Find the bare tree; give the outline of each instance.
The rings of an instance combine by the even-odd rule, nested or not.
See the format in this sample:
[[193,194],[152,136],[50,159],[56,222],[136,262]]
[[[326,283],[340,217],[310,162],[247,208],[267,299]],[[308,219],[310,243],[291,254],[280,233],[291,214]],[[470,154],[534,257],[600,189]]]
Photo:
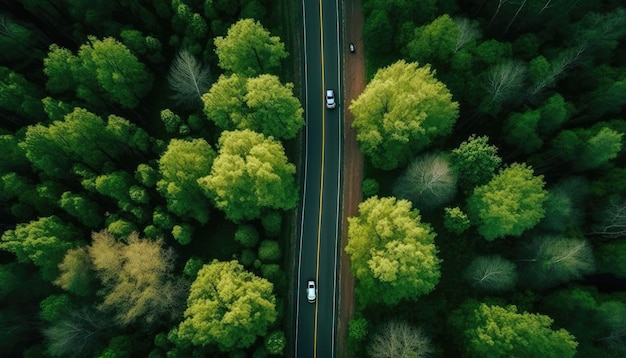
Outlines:
[[549,237],[539,237],[533,240],[526,248],[527,254],[529,258],[520,260],[528,263],[527,276],[527,283],[531,286],[542,288],[549,287],[559,283],[581,278],[585,274],[592,273],[595,269],[595,263],[591,247],[586,239],[573,239],[561,237]]
[[470,20],[466,18],[457,18],[453,20],[455,21],[459,29],[459,33],[455,47],[455,52],[458,51],[466,44],[481,37],[481,34],[477,23]]
[[491,102],[501,103],[519,94],[519,90],[521,87],[525,78],[526,72],[526,67],[521,63],[513,61],[507,61],[491,67],[487,74],[487,89],[491,96]]
[[427,357],[434,352],[430,338],[424,335],[421,329],[413,327],[408,322],[393,320],[384,324],[377,333],[373,336],[367,349],[368,356],[372,358],[420,358]]
[[602,220],[596,225],[594,231],[590,234],[599,235],[608,238],[617,238],[626,236],[626,200],[613,200],[601,214]]
[[532,86],[530,90],[529,97],[533,99],[547,88],[553,86],[558,78],[568,69],[576,63],[581,60],[583,54],[586,48],[583,44],[579,46],[566,49],[561,52],[557,57],[557,58],[550,63],[550,71],[539,81]]
[[111,321],[104,315],[91,308],[84,307],[77,310],[73,310],[67,317],[55,323],[51,326],[42,330],[48,345],[48,352],[53,356],[63,357],[82,356],[87,356],[101,339],[103,334],[112,327]]
[[480,256],[475,258],[464,273],[465,278],[469,280],[474,287],[488,291],[502,291],[511,289],[516,285],[517,276],[516,267],[514,263],[499,256]]
[[429,210],[440,206],[448,202],[455,196],[457,179],[456,175],[451,168],[447,158],[442,155],[426,155],[416,159],[398,179],[394,185],[393,191],[396,197],[409,200],[413,203],[415,207],[424,210]]
[[170,87],[175,93],[171,96],[178,104],[191,107],[201,105],[201,96],[209,89],[210,83],[210,71],[208,67],[203,67],[200,62],[196,60],[194,56],[185,50],[181,50],[170,67],[170,71],[168,76],[168,80]]

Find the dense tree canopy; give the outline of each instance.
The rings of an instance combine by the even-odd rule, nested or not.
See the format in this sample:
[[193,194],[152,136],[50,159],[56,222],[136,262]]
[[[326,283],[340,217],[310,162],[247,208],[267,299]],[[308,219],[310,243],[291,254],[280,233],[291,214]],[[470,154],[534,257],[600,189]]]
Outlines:
[[435,235],[428,224],[422,223],[418,211],[411,208],[410,202],[393,198],[379,198],[374,196],[359,205],[359,216],[349,218],[348,244],[345,249],[351,259],[351,269],[357,279],[356,294],[361,297],[362,302],[373,303],[398,304],[402,299],[416,300],[419,296],[430,292],[439,281],[440,275],[439,268],[440,260],[437,256],[437,249],[434,244]]
[[253,344],[257,337],[266,333],[268,328],[277,319],[276,304],[272,284],[265,279],[257,277],[235,261],[225,262],[214,261],[202,268],[198,273],[197,277],[191,287],[183,322],[179,325],[178,336],[198,346],[216,345],[223,351],[228,351],[234,348],[244,348]]
[[519,313],[515,306],[502,307],[483,303],[467,304],[461,312],[456,313],[462,316],[457,317],[455,323],[460,332],[468,354],[473,357],[500,357],[521,356],[564,357],[573,357],[576,353],[577,341],[569,332],[563,329],[553,330],[551,327],[553,320],[547,316],[525,312]]
[[219,58],[219,66],[225,70],[244,76],[250,77],[265,73],[271,73],[277,69],[280,65],[280,61],[287,56],[284,46],[279,37],[271,36],[269,31],[262,26],[260,22],[252,19],[242,19],[231,26],[226,37],[219,36],[215,38],[215,51]]
[[475,189],[467,204],[470,216],[477,225],[479,233],[486,239],[490,241],[507,235],[520,236],[524,231],[533,227],[542,219],[545,213],[543,205],[547,197],[547,192],[543,189],[544,183],[542,176],[534,176],[532,168],[524,164],[515,163],[508,167],[503,169],[488,183]]
[[437,80],[428,65],[421,67],[416,63],[408,63],[404,61],[399,61],[390,66],[379,70],[360,95],[349,107],[354,116],[353,126],[357,131],[357,138],[362,152],[370,158],[374,166],[383,169],[392,169],[406,164],[413,155],[430,145],[434,140],[450,133],[458,115],[458,103],[452,101],[452,97],[445,85]]
[[267,138],[261,134],[246,130],[241,131],[223,132],[219,140],[219,153],[213,164],[210,174],[197,180],[199,184],[215,201],[217,207],[225,212],[227,217],[235,221],[258,218],[265,212],[278,209],[283,210],[294,208],[299,196],[294,181],[295,166],[288,161],[281,144],[271,138]]

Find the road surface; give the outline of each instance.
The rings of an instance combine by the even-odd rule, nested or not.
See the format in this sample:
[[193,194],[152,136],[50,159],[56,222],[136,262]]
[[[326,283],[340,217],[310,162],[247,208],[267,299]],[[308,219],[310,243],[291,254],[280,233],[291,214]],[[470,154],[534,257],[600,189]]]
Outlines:
[[[303,0],[304,38],[303,54],[304,60],[305,128],[303,208],[299,238],[295,297],[296,307],[295,353],[297,358],[319,357],[330,358],[336,355],[336,339],[338,276],[339,224],[340,216],[342,115],[343,107],[340,74],[339,4],[337,0]],[[317,300],[313,305],[306,300],[305,287],[308,279],[315,279],[318,289]],[[326,109],[324,99],[325,89],[334,89],[338,107],[331,110]]]

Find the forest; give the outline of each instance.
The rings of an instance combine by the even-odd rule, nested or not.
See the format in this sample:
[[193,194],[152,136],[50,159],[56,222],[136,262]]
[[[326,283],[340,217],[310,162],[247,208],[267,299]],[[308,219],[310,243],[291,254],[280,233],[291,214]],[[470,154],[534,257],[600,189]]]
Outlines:
[[[0,352],[9,357],[278,357],[288,353],[291,243],[299,201],[299,158],[304,120],[299,88],[298,17],[297,1],[243,0],[0,1],[0,177]],[[626,95],[626,12],[620,0],[363,0],[367,88],[343,109],[352,113],[360,149],[365,157],[363,196],[358,215],[349,219],[347,253],[356,282],[355,305],[346,343],[352,357],[622,357],[626,352],[626,171],[623,144]]]
[[508,0],[432,0],[410,1],[363,0],[367,86],[349,106],[361,152],[365,158],[363,197],[357,215],[348,219],[348,242],[345,248],[355,280],[355,311],[349,323],[347,346],[353,357],[623,357],[626,353],[626,176],[624,148],[626,89],[626,12],[623,1]]
[[0,162],[0,356],[9,357],[263,357],[284,355],[287,344],[289,242],[300,194],[297,169],[304,112],[293,82],[293,65],[300,59],[290,55],[297,24],[288,21],[286,5],[266,0],[237,1],[139,0],[99,1],[84,0],[0,1],[0,138],[3,158]]

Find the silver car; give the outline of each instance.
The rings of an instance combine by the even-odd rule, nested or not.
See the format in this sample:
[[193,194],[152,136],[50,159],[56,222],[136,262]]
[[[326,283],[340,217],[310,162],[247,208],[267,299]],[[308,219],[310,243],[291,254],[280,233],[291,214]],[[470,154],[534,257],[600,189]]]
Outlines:
[[334,109],[336,106],[336,102],[334,92],[335,91],[331,89],[327,89],[326,92],[326,107],[329,109]]

